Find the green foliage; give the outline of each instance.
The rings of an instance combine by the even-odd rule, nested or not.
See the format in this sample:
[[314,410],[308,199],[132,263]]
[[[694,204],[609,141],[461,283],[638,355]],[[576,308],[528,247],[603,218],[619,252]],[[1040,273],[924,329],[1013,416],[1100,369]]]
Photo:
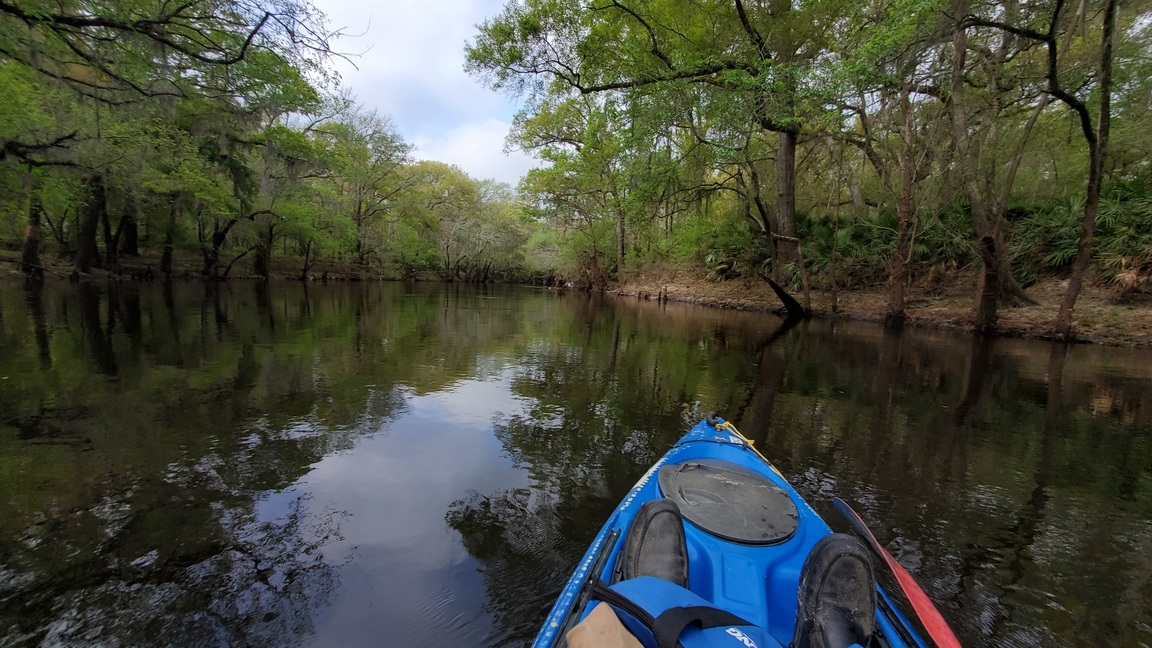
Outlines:
[[[152,5],[128,6],[117,0],[91,9],[104,26],[84,25],[61,32],[55,6],[21,3],[0,11],[0,35],[28,47],[46,42],[76,45],[73,49],[45,45],[37,58],[6,58],[0,65],[0,183],[7,198],[0,203],[0,235],[11,247],[18,247],[33,194],[43,202],[46,236],[59,253],[97,248],[95,264],[116,271],[121,232],[134,230],[131,252],[181,249],[204,261],[199,272],[213,278],[252,272],[267,277],[274,254],[298,257],[292,276],[314,275],[318,263],[342,273],[404,276],[435,269],[452,278],[486,279],[517,274],[525,263],[520,247],[530,233],[515,207],[516,196],[508,189],[485,192],[488,185],[444,165],[411,163],[410,150],[388,118],[362,109],[344,94],[327,92],[328,73],[322,65],[328,49],[322,17],[303,0],[266,0],[241,6],[232,0],[208,8],[196,0],[171,11]],[[109,240],[99,235],[101,227],[81,228],[81,216],[94,210],[107,213]],[[103,187],[104,205],[91,205],[95,185]],[[132,20],[144,20],[149,29],[135,29]],[[82,40],[87,29],[101,40]],[[252,270],[235,264],[247,256]]]
[[[1130,186],[1113,187],[1102,199],[1097,218],[1095,236],[1095,255],[1101,276],[1115,285],[1121,293],[1147,285],[1146,277],[1152,269],[1152,201],[1152,195]],[[1037,209],[1029,213],[1017,223],[1015,240],[1020,242],[1014,250],[1026,272],[1032,273],[1065,271],[1069,268],[1076,255],[1083,201],[1078,199],[1066,199],[1048,207]]]
[[390,252],[388,258],[395,267],[399,276],[406,278],[413,277],[422,270],[440,270],[440,260],[435,246],[420,235],[419,229],[412,223],[406,222],[400,222],[395,225],[392,231]]
[[745,274],[754,273],[762,261],[768,256],[767,239],[763,234],[755,230],[755,223],[738,212],[737,206],[730,203],[706,217],[688,219],[678,224],[657,248],[660,256],[675,263],[688,265],[703,264],[711,279],[729,279]]
[[[798,235],[812,284],[828,286],[826,270],[836,255],[845,280],[879,284],[894,272],[940,284],[982,267],[975,250],[976,235],[1003,234],[1015,275],[1028,285],[1042,272],[1065,272],[1076,251],[1088,156],[1078,114],[1052,98],[1043,46],[1032,36],[1006,37],[1004,28],[957,22],[956,7],[940,0],[886,0],[875,4],[828,0],[790,5],[788,12],[770,4],[648,2],[597,6],[542,0],[508,2],[502,12],[479,26],[468,52],[468,69],[495,88],[528,93],[529,103],[517,119],[512,140],[553,165],[528,176],[521,190],[553,236],[533,239],[538,249],[547,241],[564,273],[600,266],[621,276],[642,263],[701,264],[715,277],[730,277],[770,257],[765,231]],[[1114,69],[1112,150],[1106,165],[1114,182],[1128,182],[1140,196],[1152,193],[1152,179],[1145,160],[1149,142],[1149,22],[1144,8],[1121,12]],[[1057,24],[1061,83],[1096,121],[1102,12],[1084,7],[1074,20],[1066,11]],[[1147,272],[1144,232],[1150,229],[1143,208],[1136,203],[1101,208],[1095,260],[1106,278],[1129,285]],[[1039,2],[1002,12],[991,5],[966,7],[978,21],[1006,21],[1038,34],[1047,31],[1054,5]],[[788,167],[792,156],[781,133],[798,136],[794,169]],[[787,271],[799,276],[802,270],[789,258]]]
[[1118,294],[1122,296],[1138,290],[1146,290],[1152,283],[1152,195],[1146,194],[1111,196],[1102,203],[1098,222],[1096,254],[1102,275],[1113,285]]
[[525,242],[523,248],[525,259],[525,267],[529,272],[541,274],[553,273],[561,269],[561,249],[564,244],[564,238],[559,230],[551,227],[537,225],[532,229],[532,233]]

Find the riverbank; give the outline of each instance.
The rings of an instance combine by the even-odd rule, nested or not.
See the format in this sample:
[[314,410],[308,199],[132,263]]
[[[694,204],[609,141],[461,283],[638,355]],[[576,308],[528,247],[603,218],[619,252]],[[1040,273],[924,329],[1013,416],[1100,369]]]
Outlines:
[[[721,282],[705,281],[703,270],[649,269],[630,275],[626,281],[611,286],[608,291],[623,296],[657,299],[663,296],[673,301],[737,310],[772,311],[779,309],[781,303],[765,282],[749,276]],[[1074,315],[1076,336],[1080,341],[1114,346],[1152,347],[1152,296],[1126,302],[1113,301],[1109,287],[1088,283],[1079,298]],[[946,288],[910,287],[907,326],[970,331],[975,277],[961,277]],[[1027,290],[1041,305],[1002,308],[1000,312],[1000,334],[1005,336],[1050,339],[1066,281],[1046,277]],[[841,289],[835,299],[828,291],[812,291],[812,312],[817,317],[882,322],[886,314],[887,292],[883,285]],[[89,276],[93,279],[158,278],[159,256],[147,253],[122,260],[119,276],[97,269]],[[312,279],[394,280],[403,278],[385,273],[366,275],[338,264],[320,262],[308,273]],[[175,256],[174,278],[198,280],[201,259],[182,251]],[[289,257],[273,257],[272,279],[298,279],[301,269],[299,260]],[[0,278],[21,279],[15,251],[0,250]],[[73,267],[70,261],[50,258],[44,262],[50,278],[67,279]],[[437,274],[425,271],[408,278],[420,281],[441,281]],[[255,279],[245,267],[237,267],[230,279]]]
[[[706,281],[699,274],[665,270],[651,270],[634,274],[610,289],[614,294],[649,299],[665,298],[672,301],[739,310],[774,311],[781,307],[779,300],[765,282],[749,277],[719,282]],[[1119,303],[1111,300],[1109,288],[1090,284],[1085,286],[1074,311],[1075,333],[1079,341],[1115,346],[1152,347],[1152,299],[1145,297],[1141,300]],[[948,288],[931,290],[912,288],[909,293],[907,326],[970,331],[974,280],[960,280]],[[1055,278],[1045,278],[1027,290],[1041,304],[1036,306],[1003,307],[1000,312],[1000,334],[1005,336],[1050,339],[1066,281]],[[887,292],[883,286],[840,290],[835,302],[831,292],[811,291],[812,310],[815,317],[882,322],[886,314]]]

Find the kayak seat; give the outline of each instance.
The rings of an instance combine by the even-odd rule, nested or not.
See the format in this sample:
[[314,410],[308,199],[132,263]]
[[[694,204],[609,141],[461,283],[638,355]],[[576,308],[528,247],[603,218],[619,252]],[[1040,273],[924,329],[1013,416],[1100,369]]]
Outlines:
[[644,502],[630,525],[614,571],[613,583],[642,576],[651,576],[671,582],[682,587],[688,587],[688,557],[684,529],[680,511],[676,503],[665,497]]
[[732,462],[716,459],[699,459],[664,466],[659,470],[658,480],[661,493],[676,504],[683,517],[701,530],[727,541],[753,545],[770,545],[785,542],[794,535],[798,526],[799,514],[796,505],[786,491],[761,474]]
[[779,643],[761,628],[729,612],[715,607],[705,599],[681,586],[663,579],[641,575],[609,586],[600,580],[594,585],[592,597],[610,605],[629,632],[646,648],[781,648]]
[[799,584],[797,620],[793,639],[790,648],[847,648],[851,646],[869,647],[875,627],[876,586],[872,565],[867,547],[856,537],[844,534],[832,533],[820,539],[809,554],[802,568]]

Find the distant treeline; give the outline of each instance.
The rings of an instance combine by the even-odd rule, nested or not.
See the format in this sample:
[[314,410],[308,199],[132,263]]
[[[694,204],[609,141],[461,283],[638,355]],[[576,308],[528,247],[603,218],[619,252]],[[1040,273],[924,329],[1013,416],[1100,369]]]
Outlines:
[[[531,276],[521,248],[540,225],[524,217],[509,186],[469,177],[456,167],[434,162],[416,162],[388,118],[361,108],[331,80],[331,33],[323,16],[305,0],[195,0],[175,4],[151,0],[48,3],[20,0],[0,5],[0,221],[0,238],[29,276],[71,262],[79,274],[99,268],[122,275],[143,271],[132,259],[143,250],[152,252],[152,274],[189,273],[216,280],[230,276],[309,275],[334,268],[343,275],[402,277],[432,271],[449,280],[518,280]],[[173,269],[173,256],[185,266]]]

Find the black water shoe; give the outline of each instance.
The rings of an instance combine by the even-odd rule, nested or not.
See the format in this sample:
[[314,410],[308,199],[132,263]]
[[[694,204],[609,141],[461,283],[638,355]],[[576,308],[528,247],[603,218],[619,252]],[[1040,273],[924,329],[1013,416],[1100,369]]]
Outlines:
[[616,570],[617,580],[625,580],[641,576],[654,576],[688,588],[688,559],[682,518],[678,506],[669,499],[661,498],[648,501],[643,504],[630,525],[624,545],[618,560]]
[[855,644],[868,648],[875,627],[876,587],[871,560],[866,546],[854,536],[842,534],[830,534],[818,541],[807,558],[802,569],[798,592],[797,624],[790,648],[847,648]]

